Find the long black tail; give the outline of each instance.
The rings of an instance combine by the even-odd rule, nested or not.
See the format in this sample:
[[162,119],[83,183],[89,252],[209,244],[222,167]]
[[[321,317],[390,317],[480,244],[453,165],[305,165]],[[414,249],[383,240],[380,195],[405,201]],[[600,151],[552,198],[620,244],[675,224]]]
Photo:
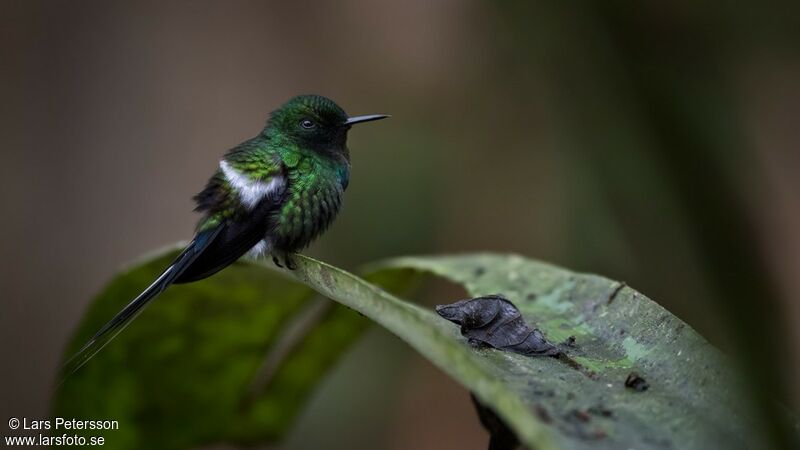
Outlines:
[[157,279],[107,323],[63,365],[61,383],[78,370],[96,354],[128,325],[143,309],[147,304],[161,293],[181,275],[215,239],[222,227],[199,233]]

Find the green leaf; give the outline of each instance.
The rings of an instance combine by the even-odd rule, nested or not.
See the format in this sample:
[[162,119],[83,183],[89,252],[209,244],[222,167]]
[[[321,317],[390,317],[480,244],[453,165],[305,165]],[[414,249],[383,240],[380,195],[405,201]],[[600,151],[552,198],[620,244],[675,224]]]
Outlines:
[[[318,299],[312,290],[260,265],[245,262],[236,264],[211,278],[195,283],[171,287],[100,353],[60,387],[54,402],[54,415],[69,418],[119,420],[119,430],[102,432],[108,447],[122,449],[154,448],[181,449],[222,442],[241,444],[260,444],[278,441],[285,434],[309,394],[321,377],[370,323],[355,313],[326,299]],[[154,279],[177,253],[171,250],[120,273],[93,301],[66,353],[70,355],[120,309]],[[78,434],[99,435],[87,430]]]
[[[532,449],[628,448],[762,448],[762,433],[748,417],[727,360],[688,326],[636,291],[598,276],[578,274],[516,256],[466,255],[449,257],[401,258],[374,265],[367,280],[308,257],[296,256],[297,270],[285,273],[318,292],[366,316],[393,332],[474,394],[482,404],[492,409],[518,436],[522,444]],[[271,264],[237,264],[207,280],[172,288],[99,355],[63,386],[56,399],[55,414],[66,417],[118,419],[121,429],[107,439],[114,448],[186,448],[216,442],[251,443],[275,442],[284,434],[312,386],[365,325],[348,309],[313,302],[310,289],[274,275]],[[464,285],[471,295],[501,293],[514,302],[527,322],[555,343],[574,335],[575,347],[564,347],[570,358],[534,358],[493,349],[473,349],[460,334],[458,327],[425,308],[402,300],[379,287],[399,291],[413,283],[419,272],[429,272]],[[168,255],[139,266],[116,278],[93,304],[72,346],[76,347],[151,280],[170,259]],[[634,371],[646,379],[650,387],[643,392],[624,387],[626,378]]]
[[[297,269],[291,272],[292,276],[326,296],[363,314],[381,325],[408,343],[425,357],[473,392],[483,401],[502,412],[502,416],[519,433],[523,443],[536,443],[536,449],[545,450],[557,448],[546,425],[536,419],[533,412],[507,383],[497,377],[492,363],[470,348],[459,335],[455,327],[429,310],[401,300],[379,287],[338,268],[303,256],[297,256]],[[375,272],[372,276],[376,282],[393,283],[393,277],[387,272]],[[397,276],[409,278],[409,271],[398,271]]]
[[[575,337],[575,346],[562,345],[569,357],[565,361],[553,358],[533,358],[493,349],[469,350],[456,325],[436,323],[435,328],[446,337],[459,342],[466,357],[453,351],[435,351],[424,347],[441,345],[434,342],[423,343],[418,336],[408,341],[467,388],[475,392],[482,403],[492,408],[516,432],[527,448],[619,448],[654,449],[767,448],[761,426],[746,414],[748,409],[729,361],[690,327],[651,300],[623,284],[593,275],[580,274],[517,256],[480,254],[445,257],[411,257],[389,260],[372,268],[384,272],[415,270],[434,274],[464,286],[471,296],[501,293],[514,302],[529,325],[539,328],[552,343]],[[645,392],[625,387],[625,381],[632,372],[640,375],[650,386]],[[417,332],[401,326],[391,327],[400,336]],[[444,322],[423,311],[417,312],[426,321]],[[456,299],[441,299],[443,304]]]

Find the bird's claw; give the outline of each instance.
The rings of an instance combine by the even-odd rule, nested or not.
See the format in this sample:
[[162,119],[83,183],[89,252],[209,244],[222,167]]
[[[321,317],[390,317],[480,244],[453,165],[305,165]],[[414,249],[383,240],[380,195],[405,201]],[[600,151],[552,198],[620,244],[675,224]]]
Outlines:
[[286,268],[293,271],[298,267],[292,257],[287,253],[282,255],[283,263],[281,265],[281,258],[275,255],[272,255],[272,260],[274,264],[280,268]]

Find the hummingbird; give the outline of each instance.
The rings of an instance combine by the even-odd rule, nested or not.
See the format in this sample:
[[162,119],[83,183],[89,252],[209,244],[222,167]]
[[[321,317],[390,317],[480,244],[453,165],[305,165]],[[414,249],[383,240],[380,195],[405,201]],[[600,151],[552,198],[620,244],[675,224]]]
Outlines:
[[303,249],[328,228],[338,214],[350,175],[350,157],[346,142],[348,132],[353,125],[388,118],[383,113],[350,117],[331,99],[317,95],[301,95],[292,98],[271,114],[263,130],[256,136],[229,150],[221,159],[218,167],[205,186],[194,198],[197,212],[202,213],[194,237],[169,266],[143,291],[106,324],[67,361],[62,369],[64,379],[79,369],[132,321],[145,306],[172,284],[188,283],[206,278],[225,268],[246,254],[256,257],[269,254],[276,265],[295,270],[291,254]]

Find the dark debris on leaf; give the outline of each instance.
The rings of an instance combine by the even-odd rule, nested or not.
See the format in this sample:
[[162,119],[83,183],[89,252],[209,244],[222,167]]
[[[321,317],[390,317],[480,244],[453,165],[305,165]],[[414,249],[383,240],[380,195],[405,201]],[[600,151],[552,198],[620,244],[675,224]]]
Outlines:
[[548,342],[540,331],[527,325],[516,306],[502,295],[488,295],[471,299],[462,300],[448,305],[436,305],[436,311],[440,316],[461,326],[461,334],[467,338],[472,346],[488,346],[529,356],[558,356],[562,352],[555,346]]
[[591,411],[578,409],[573,409],[564,415],[564,421],[562,425],[562,430],[567,434],[586,440],[597,440],[607,438],[607,433],[599,424],[593,423]]
[[627,285],[624,281],[619,281],[613,290],[609,295],[607,302],[610,305],[616,298],[619,294]]
[[609,409],[601,405],[597,405],[590,407],[587,411],[591,414],[598,416],[606,417],[608,418],[613,417],[613,412]]
[[636,373],[632,371],[627,377],[625,381],[625,386],[628,388],[633,389],[637,391],[644,391],[648,389],[649,385],[646,380]]

